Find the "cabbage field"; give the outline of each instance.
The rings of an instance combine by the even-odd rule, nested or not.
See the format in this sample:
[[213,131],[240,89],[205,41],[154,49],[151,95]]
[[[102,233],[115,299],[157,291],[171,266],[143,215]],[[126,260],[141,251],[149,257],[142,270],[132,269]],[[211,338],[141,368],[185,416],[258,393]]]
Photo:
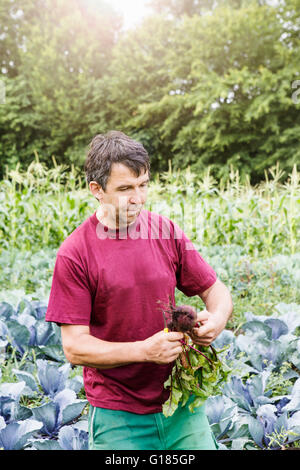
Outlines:
[[[238,173],[232,168],[228,180],[217,184],[208,170],[200,179],[188,169],[175,172],[170,166],[169,171],[151,181],[146,209],[163,214],[175,221],[185,232],[205,259],[212,265],[221,280],[230,288],[234,303],[234,313],[226,328],[213,344],[218,351],[227,345],[222,358],[230,365],[232,372],[220,395],[208,397],[206,406],[209,422],[221,449],[242,450],[275,450],[300,448],[300,243],[300,175],[295,167],[290,175],[283,174],[278,166],[265,173],[265,181],[253,187],[247,179],[241,181]],[[18,166],[8,172],[0,187],[0,450],[86,450],[88,441],[87,415],[88,403],[84,393],[81,368],[70,365],[63,356],[59,327],[44,321],[57,249],[65,238],[97,208],[97,202],[88,191],[83,174],[76,167],[68,168],[53,161],[52,167],[47,168],[37,157],[25,171]],[[203,304],[199,297],[188,298],[176,290],[176,302],[189,304],[201,311]]]

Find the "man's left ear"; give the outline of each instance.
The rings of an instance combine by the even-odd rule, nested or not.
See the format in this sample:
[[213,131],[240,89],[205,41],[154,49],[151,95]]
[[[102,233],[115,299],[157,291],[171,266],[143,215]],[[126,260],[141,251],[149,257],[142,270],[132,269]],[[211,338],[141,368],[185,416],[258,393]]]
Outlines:
[[89,186],[90,190],[96,199],[100,202],[101,202],[103,193],[103,189],[101,187],[97,182],[93,181],[89,183]]

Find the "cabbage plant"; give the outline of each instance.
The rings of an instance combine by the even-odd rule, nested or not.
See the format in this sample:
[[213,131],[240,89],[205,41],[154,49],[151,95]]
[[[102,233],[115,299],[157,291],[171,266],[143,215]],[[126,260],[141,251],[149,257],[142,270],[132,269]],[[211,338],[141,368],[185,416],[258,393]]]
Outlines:
[[[206,411],[211,428],[221,449],[277,449],[300,440],[300,342],[297,330],[300,325],[299,306],[282,304],[275,305],[273,316],[256,316],[249,312],[245,313],[246,322],[240,326],[239,335],[225,329],[212,344],[216,349],[224,349],[224,354],[233,371],[230,380],[223,386],[218,395],[210,396],[206,401]],[[64,359],[59,329],[47,330],[42,328],[45,307],[41,302],[20,302],[16,309],[6,303],[0,303],[0,350],[4,363],[10,361],[11,348],[16,348],[15,368],[11,368],[13,383],[0,383],[0,447],[5,449],[70,450],[86,450],[88,445],[87,418],[84,411],[88,401],[77,397],[83,390],[82,376],[70,377],[73,367]],[[22,360],[18,360],[18,354],[22,356]]]
[[2,416],[0,416],[0,449],[7,450],[19,450],[23,449],[30,444],[29,438],[32,438],[33,434],[39,431],[42,427],[42,423],[38,421],[32,419],[28,419],[21,421],[17,421],[7,424]]
[[86,400],[77,399],[75,391],[68,389],[64,389],[55,395],[52,400],[37,407],[31,408],[31,411],[34,418],[42,423],[41,432],[50,437],[57,436],[60,428],[64,425],[72,422],[81,415],[82,412],[88,401]]

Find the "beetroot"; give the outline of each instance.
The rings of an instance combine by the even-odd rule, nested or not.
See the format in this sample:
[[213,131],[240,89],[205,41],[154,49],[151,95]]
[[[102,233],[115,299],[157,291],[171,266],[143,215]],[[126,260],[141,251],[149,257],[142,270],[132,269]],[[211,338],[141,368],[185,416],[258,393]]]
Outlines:
[[188,305],[176,306],[174,307],[170,301],[168,308],[163,311],[167,326],[170,331],[176,331],[186,333],[191,331],[197,324],[197,315],[196,310],[192,307]]
[[194,308],[190,306],[185,305],[171,308],[171,319],[168,323],[168,328],[173,331],[176,331],[185,333],[191,331],[195,327],[197,320],[197,314]]

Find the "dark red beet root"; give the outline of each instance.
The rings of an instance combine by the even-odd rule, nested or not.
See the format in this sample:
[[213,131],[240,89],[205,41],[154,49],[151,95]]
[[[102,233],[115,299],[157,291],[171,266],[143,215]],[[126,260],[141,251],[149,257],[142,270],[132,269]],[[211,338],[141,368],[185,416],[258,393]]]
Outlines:
[[174,307],[170,305],[168,312],[170,316],[170,318],[167,324],[168,328],[172,331],[179,331],[185,333],[190,331],[196,326],[197,320],[197,315],[196,311],[193,307],[186,305]]

